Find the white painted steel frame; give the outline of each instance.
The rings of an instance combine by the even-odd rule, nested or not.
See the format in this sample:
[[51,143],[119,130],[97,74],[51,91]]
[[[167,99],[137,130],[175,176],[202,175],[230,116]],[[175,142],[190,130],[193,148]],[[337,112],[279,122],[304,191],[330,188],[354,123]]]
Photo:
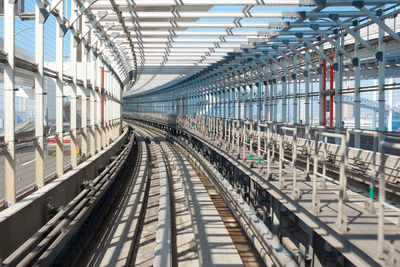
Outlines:
[[[100,37],[96,32],[104,28],[98,23],[100,19],[90,9],[91,2],[72,1],[73,13],[70,20],[63,17],[64,0],[55,0],[50,3],[40,0],[36,0],[34,17],[35,23],[35,62],[37,67],[34,74],[35,90],[35,170],[36,187],[41,189],[45,184],[44,168],[45,162],[45,143],[47,139],[47,135],[44,131],[44,80],[46,73],[44,66],[44,25],[49,16],[55,16],[56,20],[56,74],[55,79],[56,105],[56,173],[59,177],[64,171],[63,159],[64,153],[63,104],[65,81],[68,81],[68,86],[72,87],[71,108],[71,167],[77,166],[77,152],[81,151],[83,159],[87,158],[86,131],[86,94],[94,91],[93,84],[89,85],[87,81],[87,54],[92,50],[94,58],[103,61],[109,73],[106,79],[110,81],[105,89],[105,111],[109,110],[109,103],[119,108],[122,103],[121,94],[122,90],[121,73],[110,68],[110,57],[118,57],[118,51],[108,35],[104,34]],[[4,67],[5,72],[4,79],[5,118],[5,142],[6,146],[5,155],[5,193],[7,206],[16,203],[15,174],[15,105],[14,101],[16,84],[14,79],[15,59],[15,26],[14,1],[5,1],[4,18],[4,51],[7,57]],[[64,74],[63,39],[68,30],[72,36],[71,49],[72,80]],[[101,40],[103,54],[96,51],[92,44],[88,42],[87,36],[80,34],[81,30],[78,22],[84,18],[86,19],[83,25],[84,32],[93,33],[91,40]],[[83,73],[83,81],[77,79],[77,53],[79,44],[82,46],[82,57],[84,66]],[[106,143],[114,139],[119,135],[121,126],[120,113],[115,112],[113,119],[118,121],[115,125],[114,133]],[[77,101],[80,97],[82,101],[81,126],[77,126]],[[118,63],[124,72],[128,73],[128,64],[132,69],[136,68],[122,57]],[[103,128],[107,128],[112,117],[105,114],[106,122]],[[81,139],[82,148],[77,149],[78,139]],[[94,74],[98,73],[98,69],[92,69]],[[90,109],[90,115],[94,114],[94,109]]]

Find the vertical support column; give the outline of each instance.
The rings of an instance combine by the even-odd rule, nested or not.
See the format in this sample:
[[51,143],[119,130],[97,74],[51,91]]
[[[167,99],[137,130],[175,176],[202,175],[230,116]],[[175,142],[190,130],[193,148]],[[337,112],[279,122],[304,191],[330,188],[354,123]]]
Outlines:
[[209,89],[210,91],[210,87],[208,86],[204,88],[203,96],[204,102],[204,116],[209,116],[211,111],[210,110],[211,107],[210,104],[211,99]]
[[216,104],[217,106],[216,97],[216,92],[214,91],[215,89],[213,85],[211,95],[211,111],[212,111],[210,115],[214,117],[216,116]]
[[[339,50],[336,46],[335,51],[335,57],[337,65],[337,69],[335,75],[335,80],[336,78],[335,85],[335,128],[336,126],[335,132],[339,134],[342,128],[342,88],[343,84],[342,77],[342,58],[343,56],[339,54]],[[343,46],[343,38],[339,37],[336,42],[337,42],[337,46]],[[336,144],[338,144],[340,140],[338,137],[336,140]],[[331,114],[333,114],[332,112],[331,110]],[[331,106],[332,108],[332,103]]]
[[261,78],[257,84],[256,83],[257,89],[257,118],[256,116],[257,121],[260,121],[261,119],[262,106],[261,103],[261,91],[262,83]]
[[241,104],[242,100],[241,102],[242,96],[241,87],[239,84],[238,89],[238,120],[241,120]]
[[202,95],[201,94],[202,102],[201,108],[202,110],[202,116],[206,116],[207,112],[206,114],[207,103],[206,96],[207,98],[205,88],[203,88]]
[[208,105],[208,94],[206,90],[207,89],[204,89],[203,94],[203,116],[207,116],[208,114],[208,109],[207,111]]
[[[87,143],[88,136],[87,135],[87,87],[88,89],[87,82],[87,68],[88,48],[84,45],[82,45],[82,57],[83,79],[83,87],[80,87],[81,97],[81,125],[82,129],[81,142],[81,155],[83,160],[87,159],[88,154]],[[83,28],[87,28],[86,22],[82,22]]]
[[109,134],[110,125],[109,118],[109,105],[110,101],[109,94],[110,85],[109,81],[110,81],[109,75],[110,73],[108,69],[105,74],[105,83],[106,85],[104,91],[104,132],[105,146],[107,147],[109,144],[109,139],[110,141]]
[[220,113],[220,92],[218,88],[217,89],[217,84],[215,84],[214,93],[214,107],[215,105],[214,117],[219,117]]
[[[393,90],[389,90],[389,98],[388,96],[389,104],[388,121],[387,131],[391,132],[392,130],[393,132]],[[393,84],[394,83],[394,79],[392,75],[389,81],[389,84]]]
[[35,74],[35,136],[36,140],[35,145],[35,168],[36,184],[38,188],[44,187],[44,117],[44,110],[43,106],[44,102],[43,100],[44,94],[43,86],[44,88],[44,24],[45,20],[40,10],[39,2],[36,2],[35,17],[35,62],[37,65],[37,71]]
[[111,97],[109,104],[109,120],[110,134],[109,139],[110,137],[110,143],[114,141],[115,139],[113,132],[114,130],[114,114],[113,116],[114,108],[114,97],[113,78],[113,76],[111,72],[110,71],[109,80],[109,88],[110,99]]
[[[105,74],[103,70],[104,82],[103,80],[104,85],[101,96],[103,100],[102,106],[103,112],[102,121],[103,119],[103,128],[102,135],[103,143],[103,147],[107,147],[108,145],[108,137],[107,139],[108,133],[108,118],[107,114],[108,110],[107,104],[108,106],[108,71],[105,72]],[[104,71],[104,66],[103,69]]]
[[253,97],[254,91],[254,85],[252,82],[249,86],[250,88],[249,97],[250,95],[249,100],[249,105],[248,105],[249,107],[248,116],[250,120],[254,120],[254,111],[253,113],[254,109],[253,107],[254,101]]
[[189,115],[195,116],[193,115],[197,114],[196,109],[196,94],[195,96],[194,92],[192,92],[190,98],[190,111]]
[[217,87],[216,85],[218,84],[215,84],[214,93],[214,117],[219,117],[220,105],[221,104],[220,99],[220,94],[219,94],[220,92]]
[[100,108],[100,121],[101,129],[100,127],[102,149],[103,147],[104,149],[107,145],[106,140],[106,130],[107,124],[105,120],[105,116],[106,110],[105,112],[106,106],[105,108],[106,102],[105,104],[106,100],[105,91],[106,91],[105,86],[105,80],[104,65],[103,65],[100,70],[100,80],[101,82],[99,94],[100,94],[100,104],[99,102]]
[[227,118],[227,98],[226,100],[227,94],[227,90],[228,90],[230,89],[225,89],[223,92],[223,117],[226,118]]
[[[354,109],[355,125],[355,129],[360,129],[360,122],[361,118],[360,117],[361,110],[360,103],[361,105],[360,92],[360,80],[361,76],[360,67],[359,61],[358,64],[354,69],[355,97],[355,101],[354,99],[355,105],[354,104],[355,111]],[[358,59],[360,58],[360,54],[359,47],[360,43],[356,38],[354,41],[355,41],[354,57]],[[355,146],[356,148],[360,148],[360,135],[359,133],[355,133]]]
[[264,83],[264,120],[271,120],[269,117],[270,112],[269,112],[271,103],[270,105],[267,103],[271,101],[270,88],[272,87],[270,82],[267,80],[266,80],[262,83]]
[[216,87],[215,89],[213,85],[212,91],[213,89],[212,94],[212,98],[211,96],[212,102],[212,112],[211,116],[215,117],[217,116],[218,106],[217,94]]
[[199,115],[203,115],[202,110],[203,100],[202,96],[202,92],[200,92],[200,93],[197,97],[196,110],[196,114]]
[[[90,92],[90,152],[91,156],[94,156],[96,152],[96,123],[95,119],[96,111],[96,100],[95,96],[96,80],[96,55],[94,50],[92,50],[91,65],[91,74],[92,78],[91,81],[92,85],[92,89]],[[95,36],[93,31],[92,29],[91,36],[91,40]]]
[[113,113],[114,125],[115,130],[114,139],[116,139],[119,135],[119,123],[117,113],[120,106],[120,103],[117,102],[118,98],[118,94],[119,92],[118,87],[115,76],[113,76],[113,85],[112,83],[113,88],[114,96],[116,100],[114,102],[114,109]]
[[[323,93],[323,91],[326,85],[326,81],[325,78],[326,72],[324,71],[322,71],[319,78],[319,99],[318,97],[319,105],[319,124],[325,126],[326,122],[324,119],[326,114],[324,114],[324,101],[325,97]],[[320,51],[324,51],[324,47],[322,43],[319,47]],[[323,61],[322,57],[318,57],[320,58],[320,65],[323,65],[324,59]]]
[[253,104],[254,104],[253,100],[254,88],[254,84],[251,84],[249,85],[250,89],[249,105],[248,105],[249,107],[248,116],[250,120],[253,120],[254,118],[254,114],[253,110],[254,112]]
[[298,89],[297,70],[296,66],[297,64],[297,55],[294,55],[293,60],[295,66],[293,66],[293,72],[292,76],[293,80],[293,122],[294,124],[298,122],[298,100],[297,95]]
[[244,85],[243,88],[243,97],[244,95],[243,99],[244,105],[243,103],[244,114],[243,119],[245,119],[245,120],[249,118],[248,115],[249,115],[248,112],[247,107],[248,109],[248,105],[247,90],[247,85]]
[[[310,73],[309,69],[309,64],[305,63],[306,69],[304,73],[305,81],[305,125],[309,125],[310,123],[310,99],[309,95],[310,91],[310,80],[309,75]],[[309,61],[310,60],[309,49],[306,49],[306,57]]]
[[108,139],[108,144],[112,143],[114,139],[113,130],[114,132],[113,119],[113,106],[114,102],[113,85],[113,79],[111,70],[109,68],[108,77],[108,134],[107,141]]
[[184,102],[185,106],[184,105],[184,110],[186,115],[190,115],[191,111],[190,108],[191,110],[190,104],[191,96],[189,95],[183,95],[182,98]]
[[283,76],[281,76],[282,86],[282,122],[287,122],[287,84],[286,69],[286,59],[285,61],[284,59],[283,64],[284,69]]
[[222,117],[222,93],[220,87],[219,89],[217,88],[218,91],[216,91],[217,103],[217,107],[218,107],[216,116],[218,117]]
[[199,101],[200,101],[198,105],[198,114],[202,116],[206,115],[205,114],[204,112],[205,110],[204,105],[205,107],[205,102],[204,93],[202,88],[200,88]]
[[223,111],[224,105],[223,100],[224,102],[223,95],[224,95],[222,89],[222,85],[218,92],[219,104],[219,117],[221,117],[222,119],[223,115]]
[[268,116],[269,114],[269,108],[268,103],[269,99],[269,90],[270,86],[268,86],[268,81],[265,81],[263,82],[264,86],[264,118],[262,119],[267,120],[269,120]]
[[240,121],[242,118],[242,93],[241,86],[239,83],[238,90],[238,105],[237,110],[238,116],[237,116]]
[[115,85],[118,92],[118,117],[117,115],[118,121],[118,137],[122,132],[123,121],[122,118],[122,101],[123,101],[122,97],[122,93],[123,89],[120,84],[120,83],[116,81],[116,85]]
[[110,93],[111,97],[110,106],[110,118],[109,116],[110,122],[110,135],[111,141],[109,142],[113,142],[114,141],[116,137],[115,132],[115,126],[114,107],[116,103],[115,102],[115,95],[113,83],[114,83],[112,72],[109,77],[110,79]]
[[277,70],[276,63],[273,63],[273,76],[274,74],[273,83],[273,95],[274,95],[272,104],[273,112],[273,121],[277,122]]
[[188,115],[194,115],[195,112],[194,97],[193,93],[190,93],[190,95],[188,103]]
[[194,112],[196,115],[196,116],[200,115],[200,110],[201,100],[200,95],[195,95],[193,99],[194,111]]
[[210,90],[208,93],[208,98],[207,102],[208,106],[208,110],[207,114],[208,116],[212,116],[212,94]]
[[191,105],[192,101],[191,103],[192,97],[190,93],[187,97],[186,106],[186,113],[187,115],[191,115],[192,113],[192,107]]
[[4,103],[7,103],[4,106],[4,140],[6,145],[5,154],[5,200],[8,206],[16,203],[15,172],[15,94],[14,90],[15,86],[15,19],[14,21],[15,12],[14,7],[15,5],[13,1],[4,1],[4,51],[7,56],[7,61],[4,65]]
[[270,95],[269,93],[270,98],[269,102],[270,116],[269,116],[271,121],[276,121],[275,110],[275,99],[276,84],[276,80],[273,75],[272,78],[269,80],[270,88],[269,87]]
[[194,98],[195,98],[192,92],[189,99],[189,115],[194,115],[195,113],[195,105]]
[[102,150],[102,136],[101,131],[102,133],[101,114],[101,97],[100,92],[101,94],[101,88],[100,83],[101,81],[100,74],[101,76],[100,69],[102,66],[99,56],[97,58],[97,64],[100,68],[96,68],[96,75],[98,75],[97,83],[96,85],[98,89],[95,93],[96,101],[96,111],[95,116],[96,126],[96,148],[98,152]]
[[227,108],[227,114],[226,118],[232,118],[232,113],[231,115],[232,109],[231,105],[232,99],[232,89],[228,87],[228,93]]
[[[70,84],[71,89],[70,104],[70,121],[71,135],[70,148],[71,166],[73,167],[77,166],[77,48],[78,44],[76,40],[71,33],[71,47],[70,47],[72,74],[72,84]],[[73,0],[71,3],[71,9],[73,10],[77,9],[76,4]],[[78,23],[74,24],[78,26]]]
[[191,101],[192,108],[191,115],[198,115],[197,108],[198,106],[197,95],[194,94],[196,93],[193,93]]
[[[57,68],[56,91],[56,107],[55,105],[56,113],[56,133],[57,137],[56,150],[56,172],[59,177],[64,173],[64,156],[63,133],[63,77],[63,53],[64,49],[63,38],[65,34],[61,26],[61,24],[57,24],[56,29],[56,62]],[[65,14],[63,10],[64,6],[64,1],[62,0],[58,7],[59,15],[62,22]]]
[[379,50],[378,55],[379,53],[378,59],[379,63],[378,64],[378,80],[379,78],[378,85],[378,113],[379,111],[378,118],[378,129],[380,133],[379,134],[379,143],[378,141],[379,145],[384,138],[383,136],[383,132],[385,129],[385,69],[386,65],[385,54],[385,44],[383,39],[385,34],[384,30],[380,27],[379,28],[379,43],[378,41]]
[[236,91],[235,93],[236,89],[234,86],[232,89],[232,118],[235,119],[236,119]]
[[202,88],[203,92],[202,90],[201,97],[202,101],[201,110],[202,108],[201,114],[202,116],[206,116],[207,114],[207,97],[205,88]]
[[111,103],[111,107],[112,133],[112,141],[113,141],[117,138],[118,134],[117,132],[118,130],[118,126],[116,113],[118,104],[116,101],[117,96],[116,94],[115,79],[113,73],[110,77],[111,81],[110,80],[111,86],[111,92],[113,99]]
[[118,88],[118,94],[119,92],[118,99],[119,103],[118,104],[118,110],[119,114],[118,118],[119,126],[118,137],[121,133],[122,134],[123,125],[122,112],[122,100],[123,102],[122,94],[123,88],[122,88],[120,83],[116,82],[116,88]]
[[183,94],[182,99],[182,115],[183,117],[186,113],[185,106],[185,97]]

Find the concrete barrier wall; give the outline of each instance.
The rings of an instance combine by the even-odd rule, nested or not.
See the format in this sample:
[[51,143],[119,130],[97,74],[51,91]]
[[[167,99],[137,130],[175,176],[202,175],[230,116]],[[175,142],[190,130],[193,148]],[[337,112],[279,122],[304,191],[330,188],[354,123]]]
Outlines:
[[125,129],[121,136],[106,148],[76,167],[25,198],[14,205],[0,212],[0,259],[4,259],[9,255],[40,229],[48,220],[48,209],[46,206],[49,199],[52,205],[56,207],[63,206],[69,203],[74,197],[80,193],[80,186],[83,180],[92,179],[97,176],[97,170],[106,165],[111,157],[115,155],[126,142],[129,134],[128,128]]

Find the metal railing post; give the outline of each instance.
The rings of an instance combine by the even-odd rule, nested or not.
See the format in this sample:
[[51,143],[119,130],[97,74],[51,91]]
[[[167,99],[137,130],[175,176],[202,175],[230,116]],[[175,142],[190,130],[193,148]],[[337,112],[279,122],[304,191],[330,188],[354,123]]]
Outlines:
[[320,211],[319,199],[317,193],[318,187],[317,189],[318,174],[317,176],[318,170],[318,159],[319,147],[318,143],[319,139],[319,131],[315,131],[314,145],[313,164],[313,187],[312,200],[312,204],[313,212],[317,215]]

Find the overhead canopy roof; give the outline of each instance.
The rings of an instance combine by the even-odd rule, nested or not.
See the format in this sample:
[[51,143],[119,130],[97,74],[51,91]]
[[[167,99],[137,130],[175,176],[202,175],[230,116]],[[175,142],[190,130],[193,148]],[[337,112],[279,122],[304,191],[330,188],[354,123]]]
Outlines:
[[[280,43],[276,41],[288,40],[293,47],[304,46],[304,40],[314,41],[323,34],[329,35],[333,33],[332,28],[337,26],[336,20],[351,24],[352,20],[366,16],[352,4],[360,2],[371,7],[397,2],[378,0],[353,1],[345,0],[195,0],[97,0],[90,6],[93,11],[108,11],[108,15],[101,19],[101,24],[108,25],[107,35],[114,36],[113,40],[128,61],[134,62],[132,72],[132,79],[126,86],[124,94],[129,95],[158,90],[168,87],[198,73],[212,64],[225,59],[228,53],[241,51],[242,44],[257,43]],[[318,32],[311,27],[318,21]],[[302,38],[295,34],[301,34]]]

